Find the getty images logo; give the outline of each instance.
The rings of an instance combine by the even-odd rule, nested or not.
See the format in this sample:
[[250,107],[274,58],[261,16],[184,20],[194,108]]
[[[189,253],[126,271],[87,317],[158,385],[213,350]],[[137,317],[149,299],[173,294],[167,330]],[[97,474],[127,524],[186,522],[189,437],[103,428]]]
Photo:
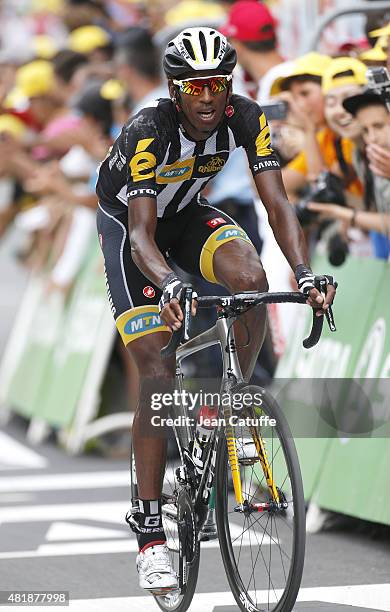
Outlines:
[[155,312],[145,312],[136,314],[131,318],[127,322],[124,328],[124,332],[129,335],[137,334],[146,331],[160,327],[162,323],[160,316]]

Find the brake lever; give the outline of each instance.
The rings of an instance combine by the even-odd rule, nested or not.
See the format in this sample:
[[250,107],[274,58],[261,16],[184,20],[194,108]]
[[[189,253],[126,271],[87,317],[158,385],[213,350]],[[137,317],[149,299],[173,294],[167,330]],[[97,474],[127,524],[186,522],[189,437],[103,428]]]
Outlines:
[[[330,305],[325,311],[325,315],[329,328],[331,332],[336,332],[337,330],[335,323],[332,307]],[[325,298],[326,297],[327,281],[324,277],[319,282],[319,286],[318,288],[321,293],[324,297]]]

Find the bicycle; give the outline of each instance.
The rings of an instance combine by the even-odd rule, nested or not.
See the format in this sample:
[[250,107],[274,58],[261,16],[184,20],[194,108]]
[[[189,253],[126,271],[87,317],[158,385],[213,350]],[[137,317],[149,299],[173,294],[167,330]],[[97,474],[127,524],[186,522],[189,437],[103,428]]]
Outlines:
[[[223,362],[221,396],[247,393],[254,401],[240,410],[239,414],[244,423],[233,427],[233,400],[219,406],[218,425],[213,429],[206,446],[206,457],[201,475],[197,472],[191,452],[195,428],[187,418],[183,427],[173,427],[179,454],[178,462],[167,467],[162,494],[162,516],[172,563],[179,577],[179,590],[154,596],[160,609],[166,611],[185,612],[190,605],[196,588],[200,557],[200,542],[217,536],[210,532],[214,511],[223,562],[231,590],[239,608],[244,612],[290,612],[295,604],[301,582],[305,553],[305,505],[302,481],[297,454],[290,430],[282,411],[266,390],[245,382],[240,368],[232,325],[239,315],[260,304],[289,302],[306,304],[306,296],[296,292],[266,293],[248,292],[227,296],[197,297],[198,308],[217,307],[217,320],[214,326],[190,340],[189,333],[191,315],[192,287],[185,284],[181,300],[184,316],[181,328],[173,333],[169,342],[161,351],[163,357],[176,354],[176,378],[178,389],[183,390],[182,360],[196,352],[216,344],[220,344]],[[309,337],[302,342],[305,348],[313,347],[320,339],[324,317],[316,317],[313,310],[313,323]],[[131,482],[132,512],[137,512],[137,485],[133,451],[131,451]],[[330,307],[325,316],[331,330],[336,330],[332,311]],[[262,573],[254,571],[260,559],[267,570]],[[246,453],[243,441],[250,439],[251,452]],[[323,278],[317,287],[324,292],[327,281]],[[187,406],[182,404],[179,411],[188,418]],[[234,494],[229,489],[229,472],[232,478]],[[274,419],[276,425],[270,425],[270,419]]]

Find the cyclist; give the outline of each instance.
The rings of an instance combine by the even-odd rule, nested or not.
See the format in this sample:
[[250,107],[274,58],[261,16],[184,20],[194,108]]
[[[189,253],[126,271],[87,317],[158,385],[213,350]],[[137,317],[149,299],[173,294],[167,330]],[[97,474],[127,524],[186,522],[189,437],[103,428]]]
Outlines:
[[[150,435],[148,425],[153,414],[148,396],[148,379],[171,381],[175,374],[174,358],[162,361],[159,350],[168,343],[170,331],[180,329],[183,317],[178,301],[184,283],[170,265],[171,259],[183,270],[224,286],[230,292],[250,290],[267,291],[267,280],[258,255],[246,234],[229,216],[210,206],[200,194],[211,178],[224,167],[232,150],[241,145],[245,150],[258,192],[267,210],[277,241],[295,273],[299,288],[307,293],[309,303],[321,316],[333,301],[335,287],[329,283],[325,299],[314,287],[314,276],[309,267],[303,235],[283,186],[278,160],[271,147],[270,133],[265,115],[255,101],[232,93],[232,73],[236,63],[236,52],[220,32],[206,27],[186,28],[167,45],[163,60],[171,99],[159,99],[144,108],[128,121],[100,168],[97,189],[99,203],[97,219],[100,242],[104,255],[108,294],[117,327],[138,368],[140,376],[140,399],[132,430],[139,498],[139,512],[128,516],[128,521],[137,535],[140,551],[136,561],[141,587],[156,595],[177,588],[177,577],[170,564],[161,514],[161,495],[166,455],[166,438]],[[235,325],[241,367],[246,379],[250,378],[265,333],[266,313],[263,305],[246,314],[246,323],[252,340],[247,345],[247,331]]]

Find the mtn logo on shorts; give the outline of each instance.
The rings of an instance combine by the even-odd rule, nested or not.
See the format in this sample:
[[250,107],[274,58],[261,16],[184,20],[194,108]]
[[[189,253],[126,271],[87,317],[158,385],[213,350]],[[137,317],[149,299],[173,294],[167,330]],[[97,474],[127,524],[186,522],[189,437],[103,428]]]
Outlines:
[[124,329],[125,334],[129,335],[138,334],[141,332],[148,331],[159,327],[163,325],[160,316],[155,312],[151,311],[151,312],[140,313],[136,314],[126,322]]
[[227,229],[220,234],[216,239],[216,241],[222,241],[226,239],[234,237],[241,238],[246,239],[244,240],[249,240],[249,238],[246,233],[245,231],[240,228],[235,229],[229,228],[231,229]]

